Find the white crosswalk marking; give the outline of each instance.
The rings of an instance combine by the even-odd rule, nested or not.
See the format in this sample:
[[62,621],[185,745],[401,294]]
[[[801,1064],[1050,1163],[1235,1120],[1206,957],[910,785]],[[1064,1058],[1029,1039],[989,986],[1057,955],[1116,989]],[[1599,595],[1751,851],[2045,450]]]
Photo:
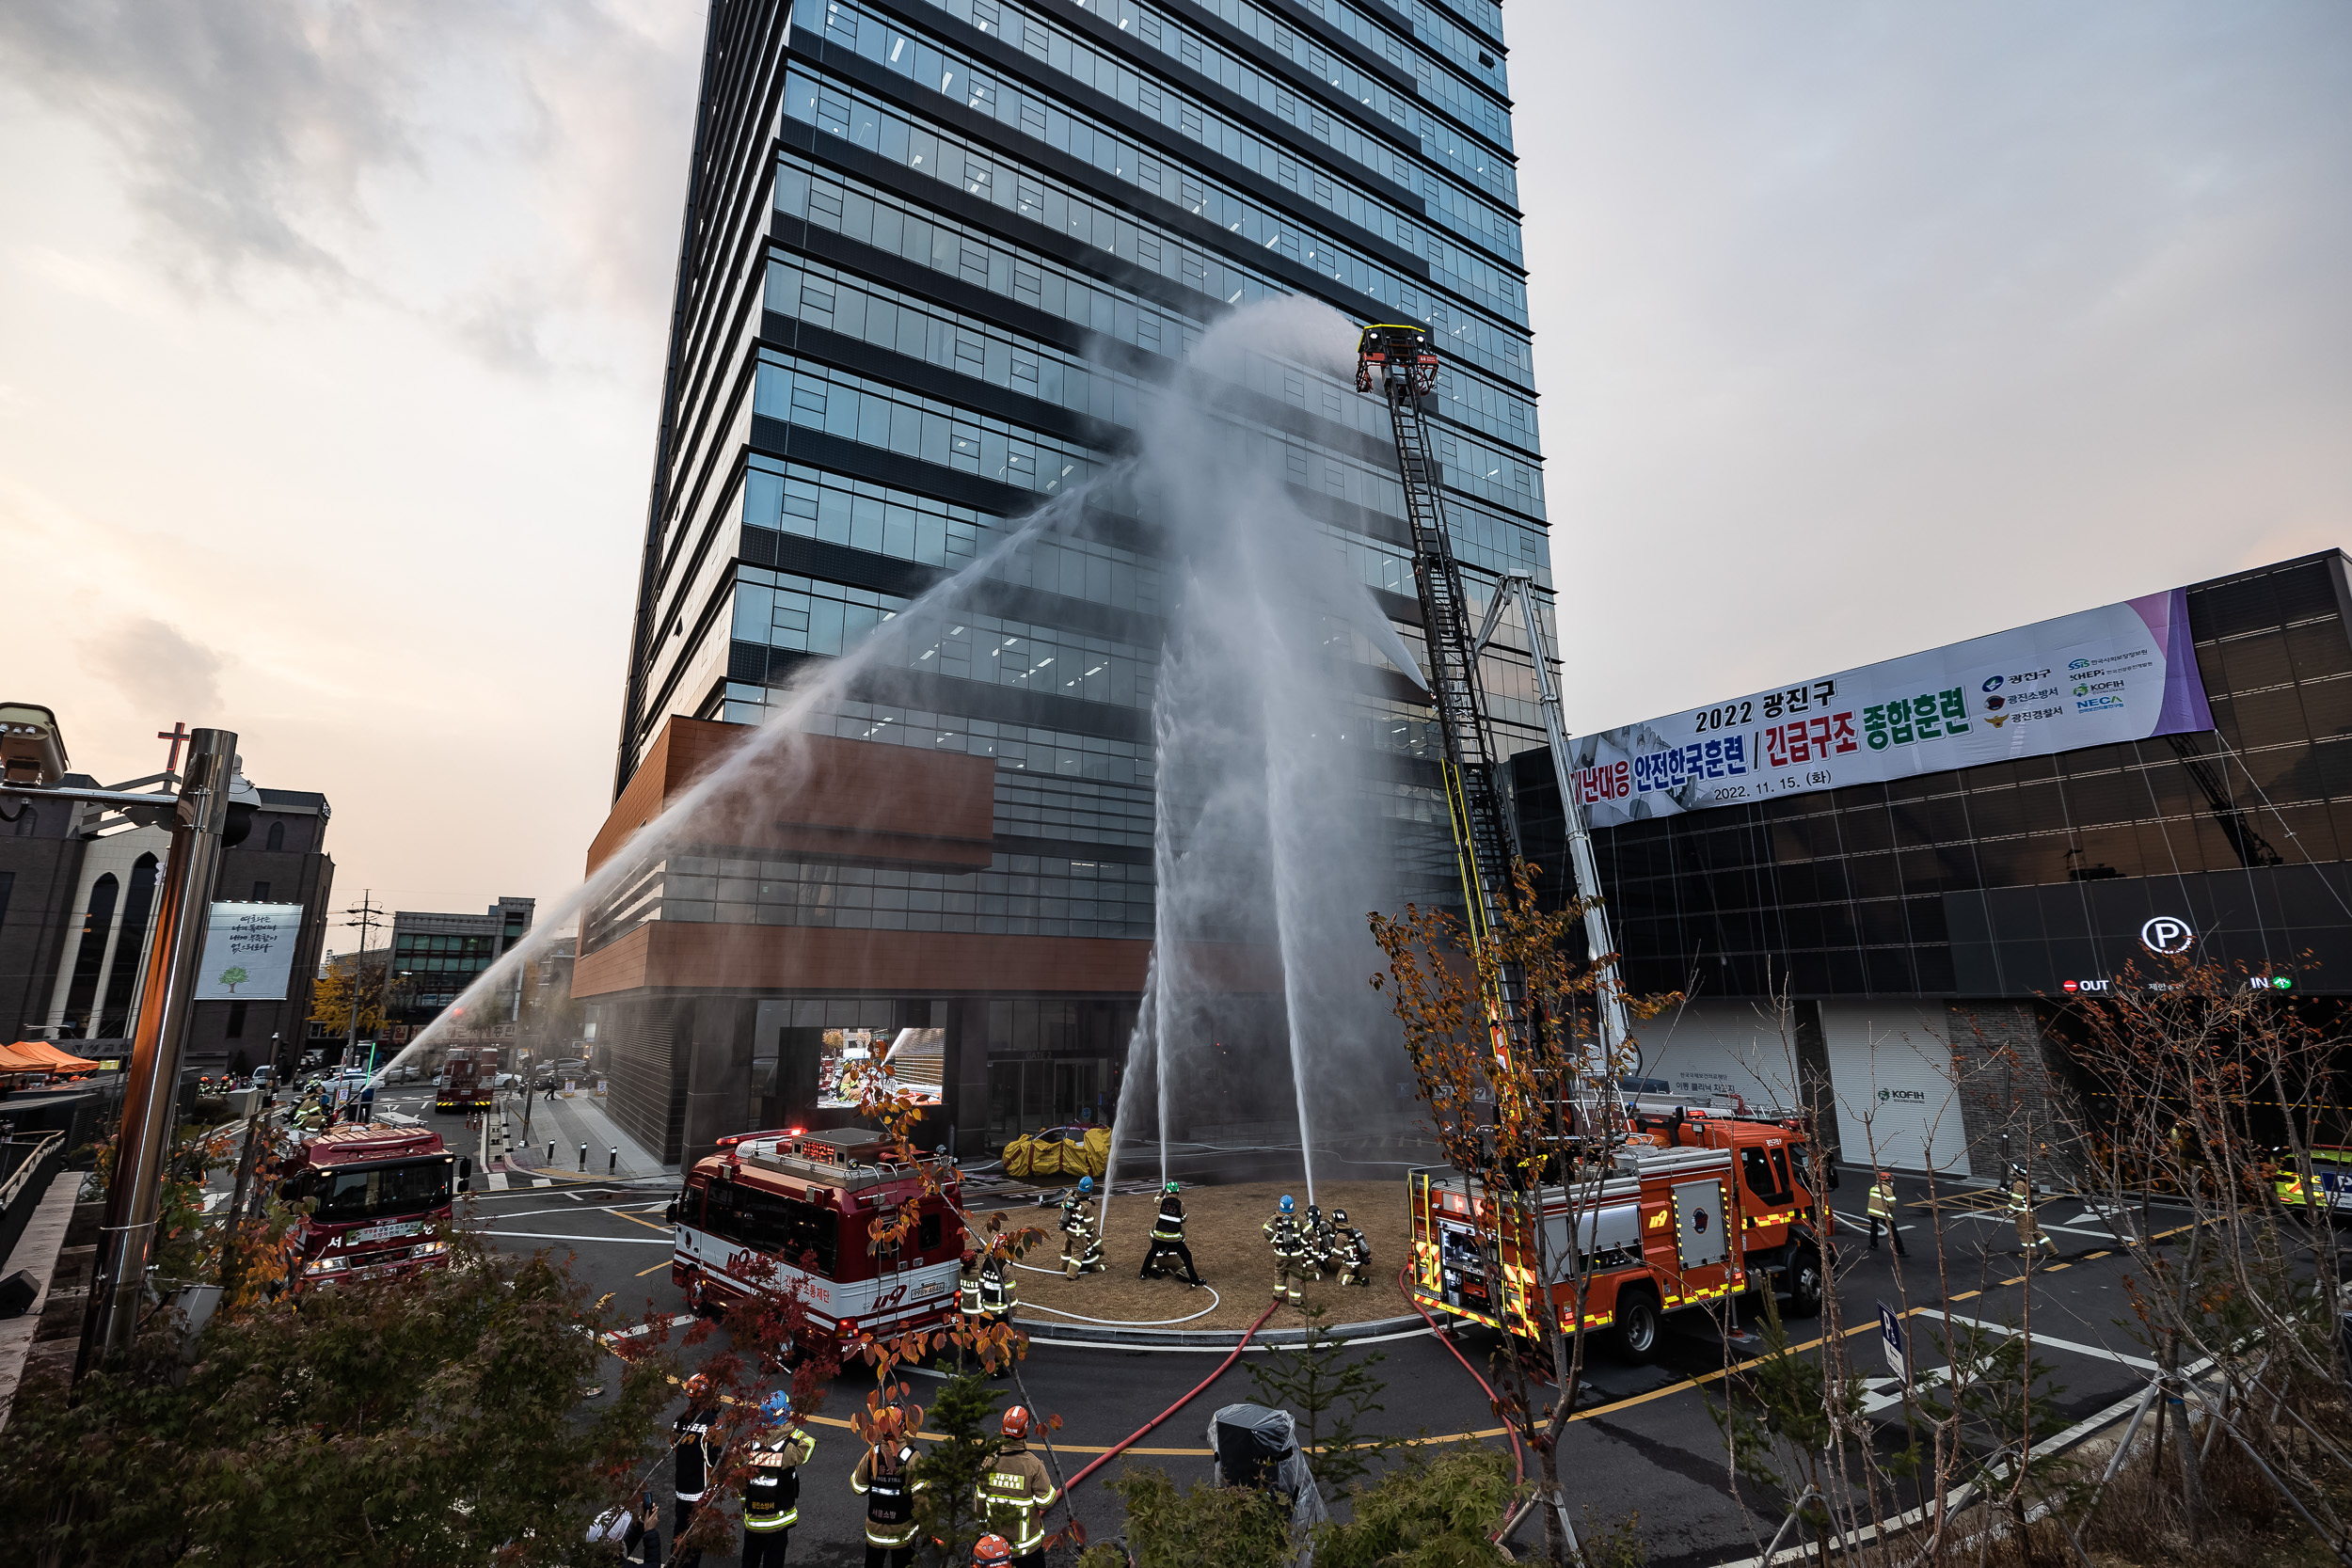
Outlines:
[[504,1191],[509,1189],[510,1183],[508,1174],[504,1172],[494,1172],[487,1177],[487,1188],[494,1191]]

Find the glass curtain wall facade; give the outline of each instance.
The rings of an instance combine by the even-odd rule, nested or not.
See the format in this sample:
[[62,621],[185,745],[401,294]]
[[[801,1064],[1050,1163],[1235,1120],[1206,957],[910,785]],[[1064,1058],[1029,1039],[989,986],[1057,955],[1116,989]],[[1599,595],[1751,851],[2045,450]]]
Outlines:
[[[2153,917],[2185,919],[2205,954],[2296,974],[2305,991],[2352,991],[2352,886],[2339,865],[2352,838],[2352,655],[2344,557],[2332,551],[2195,585],[2186,592],[2192,634],[2215,729],[1624,824],[1595,832],[1596,854],[1631,988],[1726,997],[2037,996],[2152,967],[2138,933]],[[1513,758],[1538,854],[1560,842],[1547,755]]]
[[[757,724],[795,670],[839,655],[929,587],[982,555],[1028,512],[1099,475],[1131,448],[1145,402],[1213,324],[1242,304],[1292,293],[1318,297],[1354,320],[1427,322],[1446,356],[1435,426],[1451,518],[1474,600],[1505,570],[1550,582],[1500,8],[1482,0],[802,0],[792,5],[714,3],[615,794],[627,787],[672,715]],[[984,870],[906,869],[707,850],[655,864],[589,926],[584,953],[656,920],[1145,942],[1152,935],[1151,708],[1170,588],[1135,503],[1100,493],[1077,530],[1009,557],[947,635],[879,689],[835,703],[808,726],[842,739],[990,758],[995,768],[995,853]],[[1267,362],[1232,404],[1246,436],[1279,453],[1300,504],[1417,646],[1408,535],[1384,407],[1343,381]],[[1393,816],[1424,839],[1444,832],[1428,710],[1376,690],[1365,695]],[[975,1012],[974,1039],[1083,1039],[1104,1082],[989,1090],[1026,1113],[1096,1099],[1116,1070],[1115,1023],[997,1027]],[[1524,628],[1506,625],[1486,658],[1507,752],[1542,736]]]

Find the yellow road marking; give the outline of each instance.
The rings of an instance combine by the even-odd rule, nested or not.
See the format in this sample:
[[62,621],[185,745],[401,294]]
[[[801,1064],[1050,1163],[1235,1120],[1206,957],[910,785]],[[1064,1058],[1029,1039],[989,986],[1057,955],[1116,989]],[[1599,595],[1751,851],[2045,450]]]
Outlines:
[[671,1232],[673,1227],[667,1225],[658,1224],[645,1219],[640,1215],[629,1213],[617,1210],[607,1211],[617,1216],[665,1233]]
[[671,1260],[665,1260],[644,1271],[640,1271],[636,1276],[642,1278],[660,1270],[671,1267]]

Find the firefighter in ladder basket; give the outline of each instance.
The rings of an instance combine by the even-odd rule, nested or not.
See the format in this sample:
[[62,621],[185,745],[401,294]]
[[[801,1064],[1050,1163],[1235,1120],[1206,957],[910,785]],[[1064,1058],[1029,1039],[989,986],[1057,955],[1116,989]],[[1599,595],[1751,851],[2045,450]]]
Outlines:
[[813,1455],[814,1440],[792,1415],[788,1395],[779,1390],[765,1402],[762,1412],[777,1425],[764,1437],[754,1441],[749,1457],[750,1469],[743,1487],[743,1545],[740,1568],[784,1568],[791,1528],[798,1522],[799,1469]]
[[1093,1178],[1082,1177],[1075,1190],[1064,1200],[1062,1212],[1063,1247],[1061,1259],[1066,1278],[1074,1280],[1085,1273],[1101,1271],[1104,1266],[1099,1235]]
[[852,1490],[866,1499],[866,1568],[911,1568],[915,1557],[918,1528],[914,1511],[914,1495],[925,1485],[910,1476],[916,1450],[903,1437],[904,1415],[896,1407],[884,1407],[874,1418],[874,1440],[852,1472]]
[[1150,1279],[1172,1272],[1171,1259],[1182,1261],[1183,1275],[1191,1289],[1203,1285],[1184,1238],[1184,1212],[1178,1181],[1170,1180],[1166,1182],[1139,1279]]

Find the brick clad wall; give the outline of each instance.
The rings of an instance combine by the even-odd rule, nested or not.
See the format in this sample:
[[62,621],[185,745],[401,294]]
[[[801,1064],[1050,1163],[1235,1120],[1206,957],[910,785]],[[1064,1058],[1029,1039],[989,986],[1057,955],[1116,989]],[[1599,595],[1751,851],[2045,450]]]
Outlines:
[[2051,1094],[2056,1083],[2053,1046],[2044,1039],[2031,1003],[1984,1001],[1948,1003],[1954,1068],[1973,1172],[1979,1177],[2007,1179],[2002,1138],[2007,1133],[2008,1159],[2030,1164],[2037,1181],[2071,1181],[2076,1165],[2071,1139],[2063,1132]]

